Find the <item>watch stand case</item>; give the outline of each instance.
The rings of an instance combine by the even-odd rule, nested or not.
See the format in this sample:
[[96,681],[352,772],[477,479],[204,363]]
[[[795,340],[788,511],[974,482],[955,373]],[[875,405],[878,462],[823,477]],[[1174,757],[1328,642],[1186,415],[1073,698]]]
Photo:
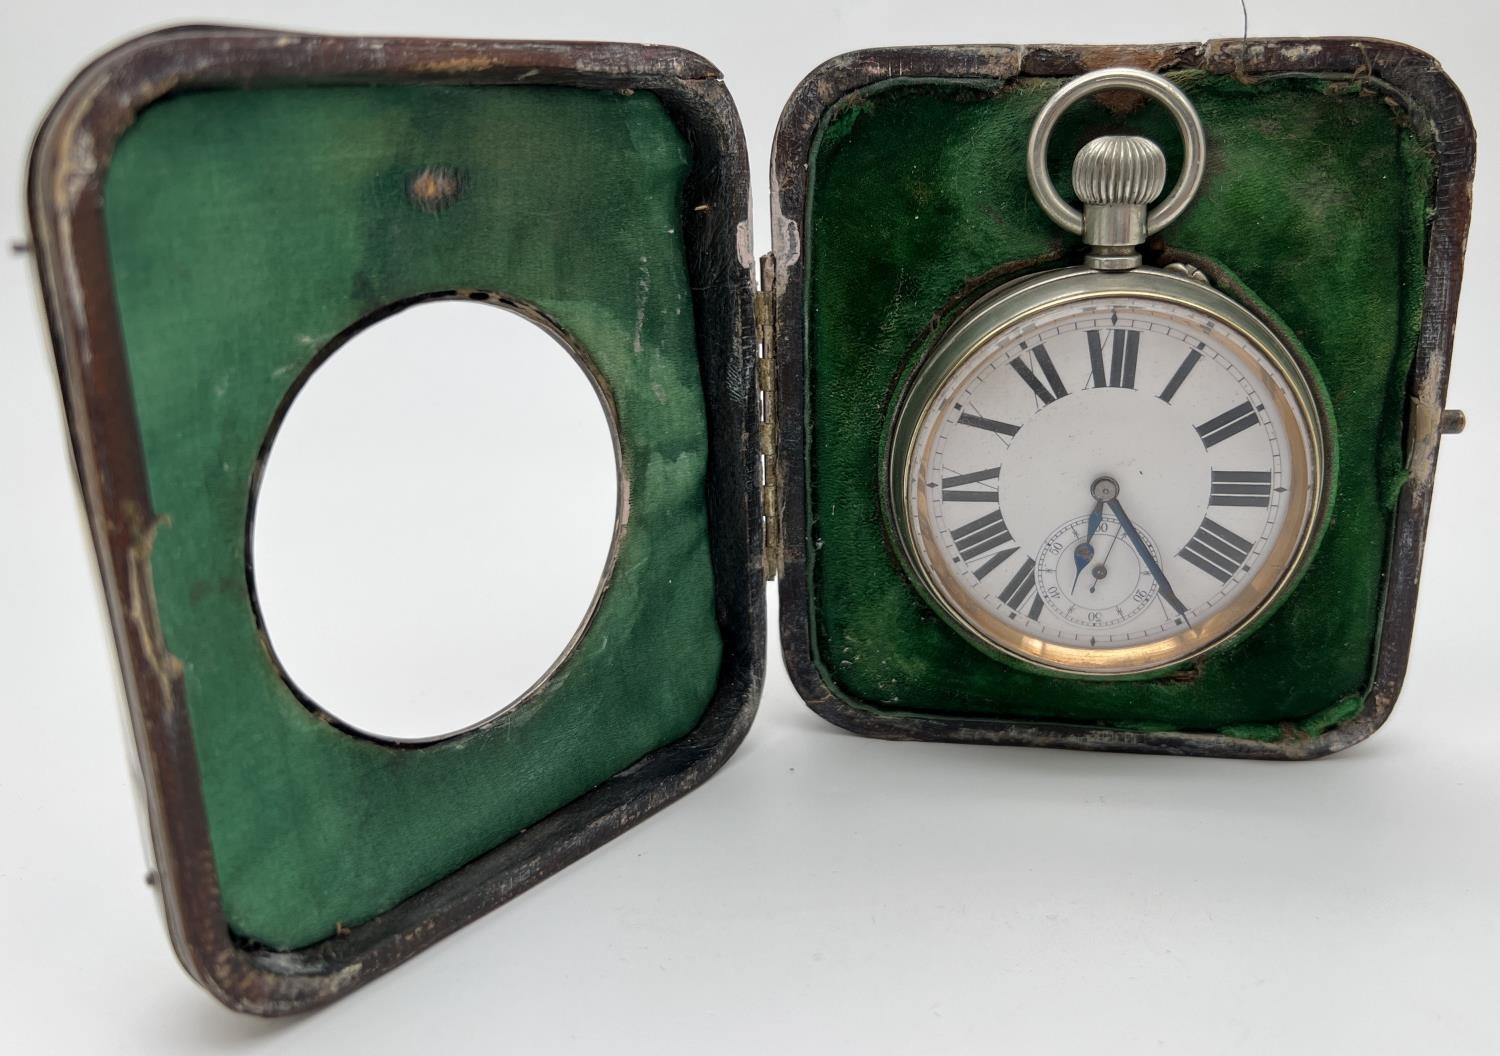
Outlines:
[[[788,101],[773,147],[773,250],[756,261],[750,245],[749,176],[739,119],[717,70],[690,52],[630,45],[357,39],[187,26],[126,43],[80,73],[45,120],[32,157],[29,194],[34,240],[75,460],[121,665],[160,895],[176,953],[194,977],[230,1007],[269,1016],[319,1006],[368,981],[691,790],[726,760],[748,730],[765,672],[764,580],[779,579],[783,656],[800,695],[829,721],[872,736],[1265,758],[1308,758],[1357,743],[1389,715],[1405,668],[1439,437],[1456,419],[1443,406],[1470,199],[1475,140],[1461,96],[1431,58],[1398,44],[1332,39],[1131,47],[926,47],[852,53],[819,66]],[[1190,262],[1300,340],[1329,393],[1340,449],[1330,527],[1302,583],[1253,636],[1162,677],[1089,683],[1046,676],[978,653],[921,604],[891,551],[877,496],[891,403],[928,340],[980,290],[1004,278],[1071,263],[1078,252],[1029,198],[1022,161],[1034,113],[1066,78],[1110,65],[1162,71],[1189,93],[1209,129],[1210,167],[1195,207],[1146,247],[1147,263]],[[586,364],[610,411],[626,501],[615,528],[615,556],[591,615],[549,678],[479,727],[431,743],[387,743],[341,726],[285,679],[259,624],[245,539],[266,441],[301,380],[354,331],[406,304],[447,296],[488,301],[543,322]],[[1053,163],[1099,132],[1149,133],[1176,159],[1165,115],[1107,95],[1073,110],[1056,132]]]

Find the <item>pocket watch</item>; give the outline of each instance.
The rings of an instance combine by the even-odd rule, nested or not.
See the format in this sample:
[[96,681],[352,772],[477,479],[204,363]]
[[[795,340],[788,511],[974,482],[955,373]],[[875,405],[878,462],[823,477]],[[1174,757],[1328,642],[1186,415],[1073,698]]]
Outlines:
[[[888,511],[907,572],[938,612],[982,649],[1057,672],[1108,677],[1161,671],[1218,649],[1251,629],[1293,586],[1326,521],[1333,441],[1327,409],[1312,370],[1261,317],[1210,285],[1196,268],[1144,266],[1138,247],[1184,212],[1202,180],[1206,146],[1202,121],[1182,91],[1159,75],[1111,68],[1070,80],[1038,113],[1026,152],[1030,188],[1050,219],[1086,241],[1085,263],[1010,282],[981,296],[938,337],[897,401],[884,477]],[[1053,187],[1046,162],[1048,141],[1061,113],[1089,93],[1134,88],[1170,109],[1184,146],[1181,175],[1165,199],[1166,158],[1146,137],[1108,135],[1085,144],[1072,165],[1072,188],[1083,209],[1072,207]]]

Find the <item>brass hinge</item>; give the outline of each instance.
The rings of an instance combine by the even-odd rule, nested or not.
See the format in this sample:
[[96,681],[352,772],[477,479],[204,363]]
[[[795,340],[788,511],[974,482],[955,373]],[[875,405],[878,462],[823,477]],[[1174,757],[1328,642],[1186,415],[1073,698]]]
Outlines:
[[760,258],[760,285],[754,295],[754,317],[757,352],[757,381],[759,412],[759,448],[761,456],[761,491],[764,537],[764,563],[766,580],[779,577],[781,565],[780,475],[777,454],[777,415],[773,336],[774,326],[775,258],[770,252]]

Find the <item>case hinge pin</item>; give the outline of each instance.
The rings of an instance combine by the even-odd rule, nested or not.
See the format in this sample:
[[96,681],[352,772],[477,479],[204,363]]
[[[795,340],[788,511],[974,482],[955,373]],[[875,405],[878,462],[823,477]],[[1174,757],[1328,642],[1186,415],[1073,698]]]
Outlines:
[[775,275],[775,255],[768,253],[760,258],[760,284],[754,296],[754,318],[757,349],[757,381],[759,408],[759,447],[761,458],[761,490],[764,538],[764,563],[766,580],[773,580],[779,576],[781,563],[780,475],[777,454],[777,416],[773,334]]

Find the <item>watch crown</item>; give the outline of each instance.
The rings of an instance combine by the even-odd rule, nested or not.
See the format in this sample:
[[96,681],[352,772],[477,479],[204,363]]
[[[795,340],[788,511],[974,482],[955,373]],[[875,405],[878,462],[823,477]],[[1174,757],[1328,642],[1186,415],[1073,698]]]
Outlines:
[[1113,135],[1096,138],[1084,146],[1075,157],[1072,178],[1074,194],[1083,202],[1083,238],[1090,248],[1084,263],[1103,270],[1128,270],[1142,263],[1137,247],[1146,240],[1148,205],[1162,193],[1166,178],[1166,159],[1161,149],[1152,141],[1138,136]]
[[1167,170],[1165,154],[1153,141],[1139,136],[1111,135],[1097,138],[1085,145],[1075,157],[1072,175],[1074,194],[1086,205],[1148,205],[1161,195],[1165,185]]

